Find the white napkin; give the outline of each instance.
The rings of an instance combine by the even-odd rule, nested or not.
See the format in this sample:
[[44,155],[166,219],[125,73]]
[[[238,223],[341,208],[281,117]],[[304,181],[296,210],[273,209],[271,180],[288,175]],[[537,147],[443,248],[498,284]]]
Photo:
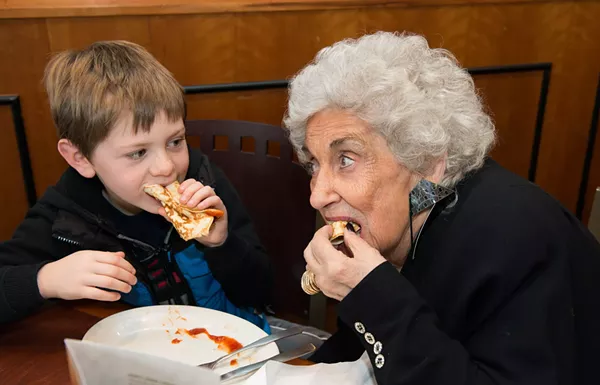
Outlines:
[[295,366],[273,361],[269,362],[242,384],[246,385],[329,385],[333,384],[356,385],[377,385],[371,363],[366,352],[357,361],[332,364],[317,364],[309,366]]

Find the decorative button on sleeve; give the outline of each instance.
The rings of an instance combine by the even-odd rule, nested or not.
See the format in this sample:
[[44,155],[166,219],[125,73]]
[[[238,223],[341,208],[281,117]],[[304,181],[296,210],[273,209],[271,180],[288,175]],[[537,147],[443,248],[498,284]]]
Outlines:
[[380,369],[384,366],[385,362],[385,359],[383,355],[380,354],[375,357],[375,366],[379,369]]
[[378,341],[377,341],[374,346],[374,353],[377,355],[381,353],[382,349],[382,343]]
[[370,343],[368,344],[373,345],[375,343],[375,339],[373,335],[373,334],[366,332],[368,333],[365,333],[364,337],[367,343]]
[[361,334],[364,334],[365,332],[365,328],[363,324],[359,322],[356,322],[354,326],[355,326],[356,331]]

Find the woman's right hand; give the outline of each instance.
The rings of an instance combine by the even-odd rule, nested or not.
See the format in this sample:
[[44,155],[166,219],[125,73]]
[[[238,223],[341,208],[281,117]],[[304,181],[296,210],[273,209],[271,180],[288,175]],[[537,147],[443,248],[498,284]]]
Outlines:
[[307,263],[307,269],[311,270],[315,275],[316,284],[327,297],[342,301],[349,292],[373,270],[382,263],[386,262],[385,258],[375,249],[359,236],[354,233],[344,229],[344,243],[354,257],[350,258],[335,248],[330,241],[332,231],[330,225],[326,225],[316,232],[312,240],[304,251],[304,257]]
[[[67,300],[88,299],[104,301],[118,301],[121,296],[119,292],[126,293],[131,291],[132,286],[136,284],[135,270],[131,264],[125,260],[123,252],[106,252],[87,250],[82,250],[69,255],[57,261],[46,264],[39,270],[37,278],[40,294],[45,298],[59,298]],[[103,289],[113,290],[108,291]]]

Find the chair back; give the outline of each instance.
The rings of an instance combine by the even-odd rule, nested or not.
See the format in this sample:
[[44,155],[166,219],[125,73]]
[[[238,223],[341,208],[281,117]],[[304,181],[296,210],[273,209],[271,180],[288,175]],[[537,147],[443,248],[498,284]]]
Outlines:
[[235,188],[253,221],[260,239],[271,257],[275,267],[275,288],[273,297],[273,307],[279,317],[306,322],[308,314],[309,298],[300,288],[300,279],[305,267],[303,252],[315,231],[316,212],[310,205],[310,178],[303,168],[295,159],[292,147],[281,127],[254,122],[223,120],[188,120],[186,124],[187,135],[192,148],[199,143],[201,151],[215,164],[222,169]]

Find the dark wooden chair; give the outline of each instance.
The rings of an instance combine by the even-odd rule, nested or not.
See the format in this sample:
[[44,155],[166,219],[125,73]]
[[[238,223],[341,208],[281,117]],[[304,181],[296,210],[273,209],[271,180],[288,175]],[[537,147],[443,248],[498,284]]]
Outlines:
[[293,150],[281,127],[252,122],[223,120],[187,120],[186,125],[188,140],[192,147],[199,146],[212,162],[222,169],[236,189],[255,224],[257,232],[273,261],[276,271],[273,307],[277,317],[303,323],[308,323],[309,297],[301,290],[300,280],[305,268],[303,251],[314,234],[316,217],[316,212],[309,204],[310,189],[308,175],[301,165],[294,161]]

